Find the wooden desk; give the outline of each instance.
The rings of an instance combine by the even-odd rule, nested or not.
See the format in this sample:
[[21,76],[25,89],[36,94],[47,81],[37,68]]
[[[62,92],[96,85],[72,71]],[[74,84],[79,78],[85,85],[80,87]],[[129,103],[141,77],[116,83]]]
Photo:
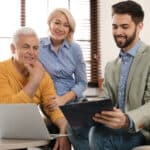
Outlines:
[[21,140],[7,139],[0,139],[0,150],[8,150],[12,149],[10,150],[15,149],[15,150],[18,149],[24,149],[28,148],[41,146],[45,146],[49,144],[49,141],[45,140]]

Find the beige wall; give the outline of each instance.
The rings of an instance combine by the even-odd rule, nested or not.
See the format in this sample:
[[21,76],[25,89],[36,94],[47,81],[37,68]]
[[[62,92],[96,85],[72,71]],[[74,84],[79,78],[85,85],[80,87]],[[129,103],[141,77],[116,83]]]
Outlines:
[[[101,45],[102,61],[102,72],[104,75],[104,68],[107,62],[118,56],[119,50],[116,46],[113,39],[112,35],[111,24],[111,5],[121,0],[100,0],[101,2],[100,16],[101,28],[101,33],[100,37],[101,41]],[[143,29],[141,33],[141,39],[146,43],[150,45],[150,27],[149,29],[150,23],[150,0],[134,0],[139,3],[140,3],[143,7],[145,14],[144,25]]]

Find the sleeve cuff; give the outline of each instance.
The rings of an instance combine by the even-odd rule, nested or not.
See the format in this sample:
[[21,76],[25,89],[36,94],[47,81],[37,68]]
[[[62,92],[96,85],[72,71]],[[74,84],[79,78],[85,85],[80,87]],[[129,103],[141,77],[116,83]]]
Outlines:
[[135,126],[133,121],[126,113],[127,118],[128,116],[129,123],[128,132],[133,133],[135,132]]

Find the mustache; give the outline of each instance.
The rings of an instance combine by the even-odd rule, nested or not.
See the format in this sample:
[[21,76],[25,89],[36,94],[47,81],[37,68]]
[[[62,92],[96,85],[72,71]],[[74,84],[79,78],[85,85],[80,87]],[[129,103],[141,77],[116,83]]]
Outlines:
[[118,38],[126,38],[126,36],[120,35],[116,35],[113,37]]

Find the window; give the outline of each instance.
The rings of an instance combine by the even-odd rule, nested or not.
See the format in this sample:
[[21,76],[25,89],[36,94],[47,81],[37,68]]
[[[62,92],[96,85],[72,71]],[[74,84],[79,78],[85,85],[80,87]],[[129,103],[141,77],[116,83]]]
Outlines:
[[[116,3],[120,1],[121,0],[114,0],[110,1],[104,0],[100,0],[100,5],[99,11],[100,15],[99,19],[100,23],[100,38],[101,58],[101,68],[102,76],[104,76],[104,69],[108,61],[110,61],[118,56],[119,52],[119,48],[116,45],[113,38],[112,33],[112,23],[111,10],[111,6]],[[148,0],[134,0],[138,3],[141,4],[145,13],[144,22],[144,26],[140,35],[141,40],[148,44],[150,43],[150,37],[149,39],[150,32],[149,28],[150,22],[150,17],[149,13],[150,7],[149,3],[150,1]]]
[[[80,44],[83,51],[84,61],[85,59],[86,65],[86,71],[89,83],[97,83],[98,79],[100,75],[99,71],[100,67],[99,54],[99,44],[98,46],[99,40],[98,42],[99,33],[97,29],[98,27],[98,4],[99,0],[37,0],[39,1],[31,0],[17,0],[9,1],[11,0],[6,0],[2,2],[0,2],[0,15],[4,14],[8,14],[5,18],[2,22],[2,26],[0,32],[0,43],[2,43],[0,47],[1,52],[1,55],[5,51],[4,55],[0,57],[0,60],[3,60],[7,58],[11,55],[10,53],[9,44],[13,33],[16,29],[17,27],[22,26],[29,26],[34,28],[40,37],[47,36],[48,34],[47,18],[51,10],[52,10],[57,7],[64,7],[70,9],[70,10],[76,21],[76,25],[75,40]],[[9,11],[11,13],[5,12],[9,10]],[[4,18],[2,15],[1,18]],[[7,8],[9,9],[4,9]]]
[[11,54],[9,47],[11,38],[13,33],[20,24],[20,1],[16,0],[11,1],[9,0],[4,0],[6,1],[1,1],[0,4],[0,16],[1,20],[0,35],[0,51],[1,55],[0,56],[0,60],[3,60],[8,58]]

